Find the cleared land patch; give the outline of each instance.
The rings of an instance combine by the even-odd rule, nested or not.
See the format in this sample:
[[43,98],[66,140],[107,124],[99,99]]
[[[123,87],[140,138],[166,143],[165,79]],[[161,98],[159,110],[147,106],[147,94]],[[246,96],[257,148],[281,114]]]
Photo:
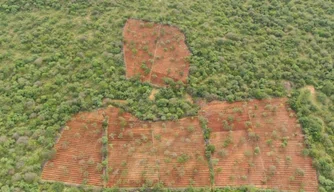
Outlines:
[[[130,114],[124,112],[120,109],[112,107],[105,108],[89,113],[82,113],[74,117],[66,126],[70,128],[63,131],[62,136],[55,147],[57,151],[56,157],[48,162],[44,168],[42,176],[43,180],[56,181],[60,181],[73,184],[87,184],[99,186],[103,185],[102,177],[103,173],[102,168],[96,169],[101,165],[102,157],[101,151],[102,147],[102,124],[104,117],[108,117],[108,170],[106,173],[109,178],[105,185],[109,187],[127,187],[131,188],[140,187],[144,185],[149,186],[160,183],[167,187],[210,186],[210,181],[208,164],[205,158],[205,145],[202,132],[197,117],[183,118],[177,121],[161,122],[148,122],[139,120]],[[93,156],[94,164],[87,164]],[[65,149],[62,148],[64,142],[68,143]],[[65,166],[67,171],[63,171]],[[89,175],[84,177],[82,174]]]
[[164,78],[169,78],[175,81],[181,81],[186,84],[189,71],[189,64],[188,57],[190,56],[190,52],[187,47],[184,34],[177,28],[172,26],[137,20],[133,19],[129,19],[126,23],[123,30],[124,44],[123,50],[126,69],[126,76],[129,78],[138,76],[142,81],[151,83],[155,85],[161,86],[165,85]]
[[[118,108],[110,107],[96,111],[78,114],[68,123],[55,147],[57,155],[45,165],[42,175],[42,180],[59,181],[75,184],[87,184],[99,186],[136,188],[144,185],[151,186],[160,183],[167,187],[186,187],[190,186],[201,187],[210,186],[210,174],[208,162],[205,156],[205,144],[198,117],[189,117],[180,119],[176,121],[162,121],[154,122],[142,121]],[[202,103],[200,115],[208,119],[208,126],[212,131],[209,142],[216,147],[211,160],[215,177],[214,183],[216,187],[229,186],[254,185],[261,188],[275,188],[283,190],[296,190],[316,191],[318,186],[316,171],[312,166],[311,158],[304,154],[304,144],[302,131],[293,111],[288,108],[285,98],[257,101],[229,103],[216,101],[208,104]],[[107,117],[108,121],[107,134],[107,164],[102,165],[103,121]],[[102,172],[107,167],[107,172]],[[108,179],[102,181],[103,177]]]
[[103,118],[102,114],[103,110],[98,110],[100,111],[80,113],[75,116],[68,122],[55,146],[56,152],[56,156],[45,164],[42,174],[42,179],[45,180],[63,182],[73,184],[86,184],[98,186],[102,186],[102,170],[103,168],[101,164],[102,158],[101,150],[102,146],[101,140],[102,134],[102,124]]
[[114,108],[116,116],[110,117],[115,120],[109,126],[110,145],[109,152],[109,181],[108,186],[131,187],[139,187],[145,184],[149,186],[153,185],[159,182],[168,187],[208,186],[210,185],[208,165],[204,155],[205,151],[205,146],[201,129],[198,122],[197,118],[184,118],[177,121],[163,122],[147,122],[141,121],[126,113],[119,113],[118,109]]
[[317,191],[318,184],[316,171],[312,166],[311,158],[303,155],[304,144],[302,131],[293,111],[289,110],[286,103],[287,99],[273,99],[269,100],[245,102],[239,102],[230,104],[225,102],[213,102],[202,108],[201,114],[208,119],[208,126],[212,128],[213,132],[209,141],[215,146],[215,151],[213,158],[215,174],[215,186],[238,186],[251,184],[263,188],[277,188],[283,190],[292,190],[297,191],[301,189],[308,191]]
[[157,89],[153,89],[150,94],[149,97],[150,100],[155,100],[155,95],[160,91]]

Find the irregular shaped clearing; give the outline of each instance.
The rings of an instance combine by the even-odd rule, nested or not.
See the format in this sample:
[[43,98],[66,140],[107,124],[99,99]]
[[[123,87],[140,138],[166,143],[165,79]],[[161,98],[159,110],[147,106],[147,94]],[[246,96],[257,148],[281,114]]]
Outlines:
[[164,78],[169,78],[175,81],[181,81],[186,84],[189,71],[189,62],[187,58],[191,55],[185,43],[185,35],[176,27],[137,20],[129,19],[126,23],[123,31],[124,41],[124,45],[123,49],[126,68],[126,75],[128,78],[132,77],[139,76],[142,81],[151,83],[160,86],[165,86]]
[[214,130],[211,136],[210,141],[216,148],[213,158],[215,173],[215,186],[230,186],[253,185],[263,188],[273,188],[277,189],[298,191],[302,189],[311,192],[317,191],[318,184],[316,172],[312,165],[312,161],[310,157],[306,157],[302,155],[304,147],[303,136],[302,131],[293,111],[289,110],[286,104],[287,99],[274,99],[270,100],[232,103],[218,102],[213,102],[204,107],[201,112],[208,120],[208,126]]
[[[197,118],[184,118],[177,121],[163,122],[147,122],[141,121],[128,113],[123,113],[120,109],[111,107],[90,113],[83,113],[75,117],[67,124],[69,129],[63,131],[62,136],[56,146],[57,153],[55,158],[47,163],[43,170],[42,179],[52,181],[60,181],[75,184],[87,184],[99,186],[103,185],[102,179],[101,163],[101,135],[103,116],[108,117],[108,172],[109,180],[106,182],[108,187],[118,186],[121,187],[140,187],[144,184],[151,186],[159,182],[165,186],[172,187],[205,186],[210,186],[209,167],[205,157],[205,145],[202,132]],[[89,160],[94,156],[94,164]],[[61,148],[66,142],[66,148]],[[67,171],[63,171],[65,166]]]
[[[57,151],[56,157],[48,162],[43,170],[42,180],[59,181],[76,184],[87,184],[99,186],[136,188],[144,185],[149,186],[160,183],[167,187],[186,187],[190,186],[201,187],[210,186],[210,175],[209,166],[205,156],[205,144],[198,117],[183,118],[177,121],[153,122],[142,121],[118,108],[111,107],[88,113],[81,113],[68,122],[67,127],[55,147]],[[303,134],[293,111],[287,108],[286,99],[273,99],[269,100],[230,103],[220,102],[202,103],[200,115],[208,119],[208,125],[212,130],[209,142],[216,147],[212,159],[215,178],[215,186],[230,186],[253,185],[262,188],[273,188],[297,191],[302,189],[309,192],[316,191],[318,186],[316,172],[311,163],[311,158],[302,155],[304,147],[303,142]],[[108,163],[102,166],[101,143],[107,143]],[[102,141],[102,121],[108,118],[107,133],[109,140]],[[107,179],[102,181],[102,177]]]

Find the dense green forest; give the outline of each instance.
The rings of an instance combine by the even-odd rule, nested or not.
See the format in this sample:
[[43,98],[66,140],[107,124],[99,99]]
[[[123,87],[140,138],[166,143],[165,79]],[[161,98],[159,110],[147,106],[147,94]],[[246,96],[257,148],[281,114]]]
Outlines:
[[[297,113],[306,135],[307,153],[314,158],[313,164],[318,171],[321,192],[334,191],[334,18],[334,3],[329,0],[212,0],[208,1],[192,0],[175,1],[167,0],[125,0],[75,0],[71,1],[59,0],[0,0],[0,191],[83,191],[84,187],[70,188],[58,183],[43,183],[39,180],[43,162],[52,157],[56,137],[66,122],[73,114],[102,107],[104,98],[127,100],[127,104],[121,107],[144,120],[172,120],[197,114],[198,106],[187,101],[184,96],[186,92],[196,99],[237,101],[255,98],[259,99],[289,96],[291,106]],[[188,46],[192,53],[191,58],[190,76],[186,85],[178,82],[169,82],[169,86],[160,89],[154,100],[147,99],[153,87],[147,83],[142,83],[137,79],[126,79],[122,51],[122,28],[128,18],[137,18],[177,26],[185,33]],[[316,96],[302,88],[309,84],[316,88]],[[223,191],[256,191],[245,189],[219,189]]]

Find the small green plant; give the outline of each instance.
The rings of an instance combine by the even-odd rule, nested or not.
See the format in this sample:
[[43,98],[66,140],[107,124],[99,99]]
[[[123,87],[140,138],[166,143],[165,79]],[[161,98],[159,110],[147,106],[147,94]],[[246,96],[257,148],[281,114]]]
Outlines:
[[232,122],[236,119],[233,117],[235,116],[229,115],[227,119],[229,123],[230,122],[231,123]]
[[189,133],[193,133],[195,131],[195,127],[193,125],[189,125],[187,128],[187,130]]
[[276,130],[273,130],[272,135],[271,134],[272,139],[276,140],[278,138],[278,134]]
[[296,175],[299,176],[304,176],[305,173],[303,169],[299,168],[297,168],[295,172]]
[[301,153],[303,157],[305,157],[309,156],[309,152],[310,154],[309,150],[304,148]]
[[143,62],[141,66],[141,68],[144,72],[146,76],[147,75],[150,73],[151,69],[147,66],[145,62]]
[[156,140],[161,141],[161,134],[156,134],[154,137]]
[[233,141],[231,137],[229,136],[224,140],[223,145],[224,149],[225,148],[229,146],[229,145],[233,143]]
[[246,128],[250,128],[252,124],[250,121],[246,121],[245,124]]
[[276,166],[272,165],[271,165],[268,170],[268,174],[271,176],[275,175],[276,173]]
[[124,159],[121,163],[121,166],[124,167],[127,165],[126,159],[125,161]]
[[272,109],[272,105],[271,104],[267,104],[264,108],[267,110],[271,110]]
[[259,155],[260,153],[260,148],[259,147],[255,147],[254,152],[255,155]]
[[259,136],[254,132],[253,131],[249,131],[248,134],[248,136],[249,140],[255,142],[259,140]]
[[241,179],[244,181],[246,181],[248,177],[246,175],[242,175],[244,176],[241,176]]
[[287,165],[291,165],[292,160],[291,156],[286,156],[285,160]]
[[96,170],[100,172],[101,171],[103,170],[103,165],[100,163],[99,162],[96,166]]
[[262,117],[267,117],[268,115],[268,113],[267,112],[263,112],[262,115]]
[[181,155],[177,157],[177,162],[180,163],[185,163],[191,158],[186,154],[181,154]]
[[244,155],[248,158],[252,156],[252,152],[250,150],[246,150],[244,153]]
[[224,157],[228,156],[228,151],[224,149],[220,150],[219,150],[217,154],[222,158],[226,158]]
[[226,120],[222,120],[224,121],[222,122],[224,130],[228,131],[232,130],[232,125],[230,125]]
[[233,110],[234,113],[237,113],[242,114],[243,111],[242,108],[236,107],[234,107]]
[[220,167],[216,169],[216,173],[218,174],[222,172],[223,169]]
[[272,139],[268,139],[266,142],[267,145],[271,147],[273,143],[273,140]]

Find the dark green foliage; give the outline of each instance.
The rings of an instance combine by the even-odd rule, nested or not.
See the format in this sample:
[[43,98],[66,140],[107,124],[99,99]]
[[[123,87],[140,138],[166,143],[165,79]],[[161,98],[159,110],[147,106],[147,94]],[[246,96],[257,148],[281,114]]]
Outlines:
[[[322,100],[314,100],[312,95],[307,90],[303,90],[294,92],[289,102],[293,108],[297,113],[305,135],[305,141],[309,149],[305,153],[310,155],[313,159],[313,166],[319,170],[319,180],[320,186],[319,191],[334,191],[334,171],[334,149],[333,151],[334,135],[333,130],[331,126],[334,121],[333,114],[333,100],[331,100],[325,96],[321,96]],[[299,169],[298,173],[303,173]]]
[[210,145],[207,146],[207,151],[211,152],[209,153],[214,153],[215,151],[215,146],[210,144]]

